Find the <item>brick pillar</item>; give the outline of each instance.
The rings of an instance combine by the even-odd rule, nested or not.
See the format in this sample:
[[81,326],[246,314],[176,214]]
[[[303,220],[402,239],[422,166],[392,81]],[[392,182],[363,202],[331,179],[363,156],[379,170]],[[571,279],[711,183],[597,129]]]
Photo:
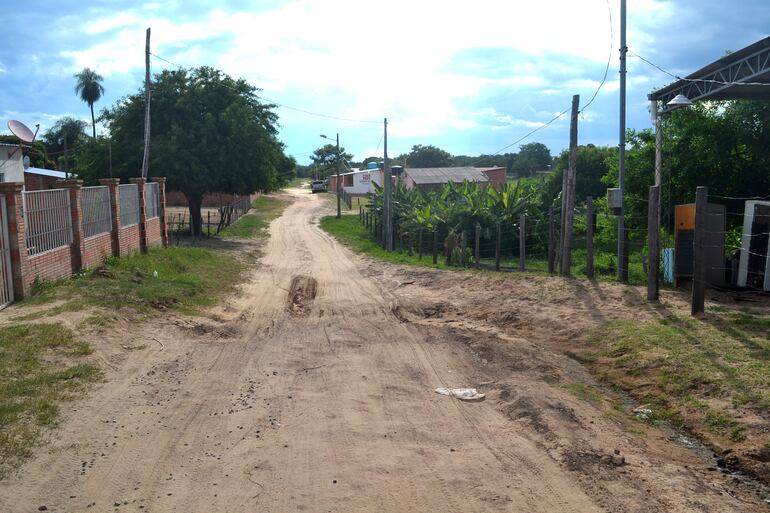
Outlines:
[[166,177],[154,177],[151,179],[159,184],[159,216],[161,235],[162,242],[164,246],[168,246],[168,234],[166,216],[166,191],[165,187],[166,181]]
[[100,184],[108,187],[110,199],[112,220],[111,238],[112,242],[112,252],[113,256],[120,256],[120,242],[119,238],[120,228],[120,215],[119,192],[118,186],[120,182],[120,178],[107,178],[98,180]]
[[59,181],[60,187],[69,189],[69,195],[71,211],[71,218],[73,237],[73,241],[71,247],[71,257],[72,273],[74,274],[80,271],[83,266],[83,257],[85,253],[85,240],[83,222],[83,217],[81,203],[81,190],[83,182],[82,180],[71,179]]
[[146,178],[130,178],[129,180],[131,184],[136,184],[138,189],[138,197],[140,217],[139,225],[140,237],[140,251],[146,254],[147,250],[146,223],[146,213],[145,190]]
[[5,197],[10,254],[11,258],[11,274],[14,291],[14,299],[19,300],[29,295],[32,281],[26,279],[29,271],[28,260],[28,255],[25,237],[25,227],[22,207],[23,203],[22,197],[23,183],[19,182],[0,183],[0,195]]

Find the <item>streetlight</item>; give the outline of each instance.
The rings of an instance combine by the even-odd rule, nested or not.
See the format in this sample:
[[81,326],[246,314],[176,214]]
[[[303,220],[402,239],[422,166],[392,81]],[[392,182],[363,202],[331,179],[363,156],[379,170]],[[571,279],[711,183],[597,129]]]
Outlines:
[[[337,198],[337,219],[341,218],[340,188],[340,174],[339,169],[340,165],[340,153],[339,136],[339,132],[336,135],[336,145],[337,155],[336,170],[335,191]],[[325,135],[321,134],[320,137],[326,139],[333,140]]]

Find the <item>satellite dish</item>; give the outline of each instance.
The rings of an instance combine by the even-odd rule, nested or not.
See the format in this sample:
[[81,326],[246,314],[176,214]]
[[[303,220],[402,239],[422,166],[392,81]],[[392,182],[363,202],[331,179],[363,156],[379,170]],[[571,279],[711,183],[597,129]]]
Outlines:
[[30,157],[26,155],[23,158],[23,166],[25,170],[29,168],[31,164]]
[[9,120],[7,124],[10,131],[24,143],[31,143],[34,141],[36,134],[31,131],[26,125],[19,121],[15,120]]

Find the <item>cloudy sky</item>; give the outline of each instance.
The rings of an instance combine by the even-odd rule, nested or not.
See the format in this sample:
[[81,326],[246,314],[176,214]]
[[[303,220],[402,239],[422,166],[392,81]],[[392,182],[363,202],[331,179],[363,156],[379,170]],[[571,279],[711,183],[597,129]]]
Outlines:
[[[307,163],[310,153],[324,142],[318,135],[340,133],[341,144],[358,159],[382,152],[382,118],[389,119],[389,154],[393,156],[419,144],[434,144],[454,154],[495,153],[569,108],[572,94],[580,94],[582,107],[599,87],[609,58],[608,79],[580,119],[580,144],[615,145],[618,137],[619,0],[407,0],[371,1],[301,0],[163,1],[159,2],[59,0],[6,4],[0,53],[0,128],[11,118],[46,129],[64,114],[91,120],[87,107],[74,95],[72,74],[87,66],[104,76],[105,97],[95,106],[99,109],[140,88],[143,80],[145,28],[152,27],[152,53],[184,67],[211,65],[261,88],[264,99],[280,104],[281,139],[300,163]],[[770,6],[766,0],[630,0],[628,15],[628,127],[649,127],[647,93],[674,80],[635,57],[635,53],[676,74],[685,75],[723,55],[770,35]],[[569,144],[567,115],[522,142],[543,142],[556,154]],[[173,65],[153,56],[152,68],[156,72]]]

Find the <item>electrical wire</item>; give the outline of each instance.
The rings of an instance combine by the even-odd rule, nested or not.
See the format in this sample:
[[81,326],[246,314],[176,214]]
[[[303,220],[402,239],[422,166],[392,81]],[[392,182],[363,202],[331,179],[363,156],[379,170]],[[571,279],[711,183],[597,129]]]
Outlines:
[[[271,99],[259,94],[256,95],[256,96],[278,107],[318,117],[340,121],[359,123],[375,124],[379,124],[382,122],[380,121],[355,119],[336,116],[325,114],[287,105]],[[169,60],[154,53],[150,52],[150,55],[160,60],[176,67],[182,70],[189,71],[193,69],[184,67]],[[228,87],[225,83],[221,85]]]
[[629,49],[628,52],[630,55],[638,58],[647,64],[676,79],[682,81],[694,83],[711,83],[721,85],[738,85],[770,87],[770,84],[759,82],[732,82],[709,79],[692,79],[679,76],[646,59]]
[[610,44],[609,54],[605,70],[604,75],[601,82],[591,98],[584,107],[580,111],[581,116],[585,111],[593,102],[604,85],[606,81],[611,62],[613,50],[613,35],[612,14],[610,5],[608,0],[607,1],[607,7],[609,20]]

